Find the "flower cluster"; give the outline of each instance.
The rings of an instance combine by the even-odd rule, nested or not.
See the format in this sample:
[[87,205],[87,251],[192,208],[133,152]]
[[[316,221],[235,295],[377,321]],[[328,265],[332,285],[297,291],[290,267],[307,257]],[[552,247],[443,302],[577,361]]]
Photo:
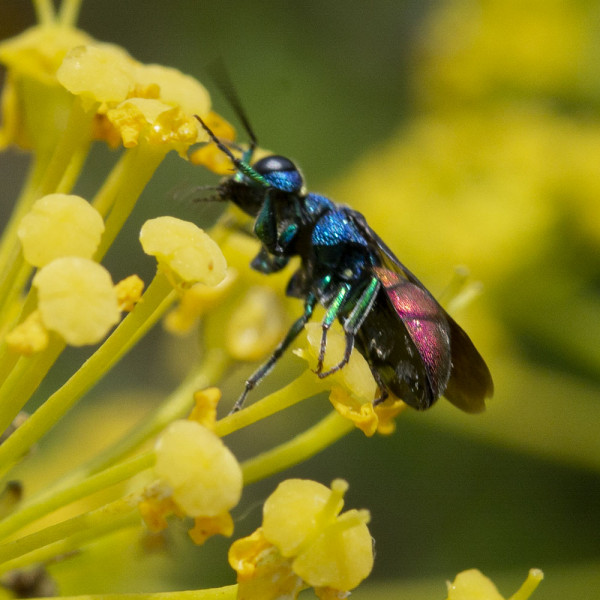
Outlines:
[[[27,595],[52,591],[56,565],[92,556],[101,542],[133,532],[137,538],[166,531],[177,519],[187,522],[190,539],[200,546],[216,535],[233,536],[236,524],[235,511],[246,486],[305,460],[356,428],[368,436],[392,433],[404,403],[393,397],[373,407],[377,385],[364,358],[354,351],[346,368],[323,380],[313,374],[320,350],[321,327],[311,324],[295,353],[309,365],[294,381],[236,413],[218,418],[220,392],[216,387],[237,364],[266,359],[285,334],[290,322],[289,302],[281,293],[290,272],[264,278],[247,267],[257,248],[254,241],[229,224],[241,216],[233,209],[208,233],[193,224],[166,215],[145,221],[138,238],[142,251],[156,260],[156,274],[147,284],[135,273],[116,283],[102,262],[145,187],[168,152],[219,173],[231,173],[231,161],[212,144],[195,147],[208,139],[194,115],[199,115],[221,139],[234,142],[234,129],[212,109],[209,93],[197,80],[172,68],[141,64],[121,48],[95,40],[72,25],[79,3],[65,0],[56,14],[47,0],[36,0],[40,23],[17,37],[0,44],[0,61],[8,70],[2,98],[1,149],[12,146],[31,153],[32,167],[0,243],[0,430],[7,431],[0,446],[0,475],[15,479],[31,451],[159,320],[169,332],[184,336],[202,319],[203,358],[158,405],[113,443],[34,493],[13,479],[3,492],[0,505],[0,583],[13,592],[31,574]],[[335,479],[330,488],[311,480],[284,479],[264,503],[262,527],[230,545],[229,564],[237,574],[237,585],[202,592],[208,597],[251,600],[292,599],[309,587],[323,600],[343,599],[370,574],[375,560],[367,510],[343,510],[347,482]],[[228,435],[320,392],[328,392],[334,410],[299,435],[241,462],[223,440]],[[86,199],[71,193],[85,171],[84,162],[93,143],[103,143],[120,153],[94,196]],[[23,412],[36,391],[50,389],[49,371],[67,347],[93,346],[88,358],[46,396],[30,416]],[[344,352],[344,336],[334,325],[327,339],[324,369],[338,363]],[[462,591],[486,587],[475,577],[464,576],[449,589],[449,600],[468,598]],[[86,593],[85,581],[79,581],[78,593]]]
[[[281,338],[289,321],[285,302],[274,288],[282,282],[275,276],[268,287],[246,268],[255,243],[221,223],[209,235],[192,223],[166,216],[146,220],[138,236],[142,251],[156,259],[156,275],[147,285],[135,273],[116,283],[102,261],[155,170],[169,150],[215,171],[225,172],[232,166],[212,144],[195,148],[206,136],[194,115],[200,115],[220,136],[233,141],[233,128],[211,110],[209,93],[195,79],[171,68],[141,64],[120,48],[96,41],[67,21],[76,13],[68,0],[57,15],[40,0],[41,23],[0,45],[0,59],[7,68],[0,144],[32,152],[32,168],[0,243],[0,424],[7,433],[0,448],[0,472],[10,476],[30,451],[162,316],[169,331],[184,335],[203,316],[206,347],[205,359],[161,405],[119,440],[33,496],[19,482],[6,487],[0,531],[0,575],[5,586],[15,590],[25,569],[88,547],[94,541],[139,525],[140,514],[149,533],[167,529],[172,517],[193,521],[189,533],[195,544],[204,544],[212,535],[232,536],[235,522],[230,512],[240,501],[244,485],[299,462],[306,454],[306,444],[296,439],[241,464],[221,438],[325,388],[311,372],[237,415],[216,419],[220,390],[211,387],[233,362],[259,360],[268,355]],[[336,482],[331,491],[316,482],[284,483],[265,505],[264,543],[279,557],[278,570],[288,569],[286,577],[299,583],[292,596],[307,585],[315,588],[321,597],[347,593],[368,575],[374,561],[366,511],[340,513],[345,486]],[[29,416],[21,412],[66,347],[97,346],[92,355]],[[72,194],[73,187],[85,173],[84,164],[92,143],[104,143],[120,153],[110,173],[91,200]],[[307,432],[313,454],[351,430],[351,423],[334,414]],[[226,588],[242,597],[266,598],[263,562],[258,562],[253,575],[238,570],[239,588]],[[362,404],[369,392],[355,378],[340,384],[343,394]],[[54,525],[45,520],[61,508],[63,517]],[[240,539],[231,549],[232,557],[248,544]]]

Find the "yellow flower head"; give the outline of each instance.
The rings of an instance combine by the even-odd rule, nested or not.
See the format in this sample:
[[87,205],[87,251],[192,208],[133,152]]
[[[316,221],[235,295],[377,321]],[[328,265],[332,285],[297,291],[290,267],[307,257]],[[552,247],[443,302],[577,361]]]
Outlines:
[[71,93],[82,98],[87,104],[120,102],[126,98],[134,87],[136,62],[120,47],[109,44],[87,44],[72,48],[67,54],[56,74],[59,82]]
[[72,98],[59,84],[56,78],[56,73],[68,51],[75,46],[89,43],[93,40],[82,31],[52,24],[34,26],[19,35],[0,44],[0,60],[7,68],[8,72],[2,98],[3,125],[0,131],[0,147],[15,144],[23,148],[32,148],[50,150],[55,137],[46,131],[56,132],[63,130],[68,116]]
[[131,312],[137,303],[141,298],[144,287],[144,283],[138,275],[132,275],[120,281],[115,286],[119,310],[125,312]]
[[191,330],[197,322],[208,310],[221,304],[230,291],[238,276],[237,270],[229,267],[223,280],[215,286],[209,286],[202,283],[194,284],[182,293],[179,304],[168,314],[165,320],[165,326],[167,330],[173,333],[185,334]]
[[89,44],[74,48],[68,53],[57,74],[59,81],[72,93],[80,97],[87,107],[96,104],[99,117],[96,133],[113,145],[116,135],[121,139],[125,147],[137,146],[142,137],[151,144],[176,149],[183,157],[188,147],[206,138],[206,134],[199,127],[194,115],[207,115],[210,110],[210,98],[208,92],[199,82],[175,69],[158,65],[145,65],[136,61],[120,48],[107,44]]
[[[331,385],[330,400],[336,410],[343,416],[351,421],[369,437],[376,432],[384,434],[392,433],[395,429],[394,417],[407,407],[402,401],[393,397],[374,407],[373,402],[377,394],[377,386],[367,363],[363,356],[354,350],[349,361],[342,369],[324,379],[325,384]],[[324,366],[324,370],[328,370],[340,362],[344,354],[345,346],[345,338],[337,322],[328,332]],[[307,343],[305,347],[294,351],[298,355],[307,360],[312,368],[316,367],[321,342],[322,328],[319,323],[312,322],[305,326]]]
[[227,280],[217,289],[221,292],[217,297],[206,290],[198,290],[198,295],[190,299],[186,312],[176,315],[182,318],[182,323],[194,321],[199,315],[203,315],[203,332],[206,345],[213,348],[222,348],[228,356],[237,361],[251,361],[260,360],[269,355],[285,334],[291,321],[291,312],[286,309],[287,303],[296,305],[296,301],[284,299],[282,292],[290,273],[282,272],[266,277],[250,268],[249,264],[258,249],[258,244],[252,237],[217,226],[211,233],[226,257],[229,268]]
[[[458,574],[453,582],[448,584],[448,593],[447,600],[504,600],[503,596],[499,593],[493,582],[476,569],[471,569]],[[531,569],[526,580],[519,590],[511,596],[509,600],[527,600],[544,577],[541,570],[537,569]]]
[[108,332],[118,321],[120,317],[116,292],[109,273],[104,267],[90,260],[77,257],[66,257],[56,259],[45,266],[34,276],[33,285],[37,290],[38,298],[38,308],[44,326],[49,330],[56,331],[69,345],[78,346],[97,343],[102,340]]
[[148,254],[156,257],[161,268],[172,277],[175,283],[188,285],[199,282],[214,286],[224,279],[226,270],[226,261],[217,244],[203,231],[191,222],[184,221],[171,217],[160,217],[145,222],[140,232],[140,241],[144,250]]
[[62,194],[50,194],[36,201],[31,210],[21,221],[17,233],[22,245],[25,258],[32,266],[41,267],[58,258],[68,256],[77,256],[83,258],[92,258],[100,242],[101,236],[104,231],[104,223],[99,213],[85,200],[78,196]]
[[40,312],[36,310],[31,313],[26,319],[6,335],[5,340],[10,349],[15,352],[22,355],[27,356],[43,351],[48,346],[49,340],[49,333],[43,324]]
[[213,387],[197,391],[194,395],[195,405],[188,418],[192,421],[196,422],[212,431],[216,425],[217,406],[222,396],[221,391],[217,388]]
[[233,523],[228,511],[238,503],[241,496],[243,482],[241,468],[234,456],[217,436],[198,422],[189,420],[180,420],[172,423],[162,434],[156,444],[156,462],[154,471],[159,480],[148,489],[141,504],[142,515],[151,528],[156,529],[167,525],[163,515],[173,512],[181,516],[189,516],[195,518],[195,527],[189,532],[196,543],[201,543],[210,535],[216,534],[229,535],[233,532]]
[[[372,540],[366,524],[369,519],[368,511],[351,510],[340,515],[343,504],[343,496],[348,486],[341,480],[333,481],[331,489],[312,481],[295,479],[282,482],[264,504],[262,528],[249,537],[236,541],[231,547],[229,557],[231,566],[237,571],[241,594],[247,599],[262,598],[295,597],[301,588],[297,578],[323,595],[331,596],[332,590],[343,592],[355,588],[371,571],[373,564]],[[277,589],[277,581],[283,586]],[[277,580],[272,576],[278,574]]]
[[250,361],[259,360],[273,349],[280,340],[285,329],[285,315],[276,292],[270,288],[263,286],[254,286],[249,288],[233,311],[227,325],[225,336],[225,341],[228,352],[235,360]]

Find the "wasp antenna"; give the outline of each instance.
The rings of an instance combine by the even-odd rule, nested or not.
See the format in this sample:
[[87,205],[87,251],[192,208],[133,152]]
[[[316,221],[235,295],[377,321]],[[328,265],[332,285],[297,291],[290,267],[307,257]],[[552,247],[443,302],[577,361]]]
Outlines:
[[240,161],[238,158],[236,158],[229,148],[218,138],[210,128],[199,115],[194,115],[197,120],[198,120],[202,127],[219,149],[231,159],[233,163],[237,166]]
[[[219,193],[219,186],[211,185],[204,185],[202,186],[187,186],[184,188],[175,188],[169,192],[172,200],[179,204],[186,204],[200,202],[205,202],[222,201],[224,200]],[[206,192],[211,192],[207,196]]]
[[270,187],[270,185],[264,177],[254,169],[250,165],[246,160],[241,160],[234,155],[231,151],[214,133],[203,120],[200,116],[194,115],[211,139],[216,145],[233,163],[238,170],[240,172],[256,182],[266,187]]
[[211,64],[209,68],[209,73],[222,94],[227,100],[246,131],[250,140],[249,156],[251,156],[258,143],[257,138],[252,127],[245,111],[242,106],[241,101],[227,69],[222,59],[218,59]]

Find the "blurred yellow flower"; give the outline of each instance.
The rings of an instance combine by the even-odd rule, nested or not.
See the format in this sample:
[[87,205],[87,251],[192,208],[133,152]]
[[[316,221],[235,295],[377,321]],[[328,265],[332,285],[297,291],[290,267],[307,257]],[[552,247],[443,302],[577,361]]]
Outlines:
[[69,345],[78,346],[97,343],[102,340],[111,328],[119,321],[120,315],[116,292],[109,273],[104,267],[90,260],[76,257],[57,258],[42,268],[34,277],[33,284],[38,294],[38,306],[43,324],[47,329],[57,332]]
[[[448,593],[447,600],[504,600],[504,598],[498,591],[493,582],[476,569],[471,569],[458,574],[453,582],[448,584]],[[519,590],[507,600],[527,600],[531,595],[543,578],[543,573],[538,569],[531,569],[526,580]]]
[[43,323],[40,311],[35,310],[26,319],[6,335],[5,340],[9,348],[15,352],[22,355],[27,356],[43,351],[47,346],[49,341],[49,333]]
[[58,69],[56,75],[57,79],[68,91],[89,103],[115,103],[126,99],[135,84],[135,72],[137,63],[120,47],[109,44],[88,44],[75,46],[66,55]]
[[117,296],[117,300],[120,311],[126,312],[130,312],[141,298],[144,287],[144,282],[136,275],[132,275],[120,281],[115,285],[115,289]]
[[32,266],[42,267],[56,258],[74,256],[91,259],[99,245],[104,228],[104,223],[99,213],[84,199],[78,196],[62,194],[51,194],[41,198],[34,203],[31,210],[20,222],[17,233],[22,245],[25,258]]

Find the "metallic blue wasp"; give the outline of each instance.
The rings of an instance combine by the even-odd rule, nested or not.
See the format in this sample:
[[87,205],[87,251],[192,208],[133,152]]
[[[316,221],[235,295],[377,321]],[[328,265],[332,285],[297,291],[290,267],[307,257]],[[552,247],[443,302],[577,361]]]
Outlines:
[[[225,142],[221,141],[198,116],[199,122],[218,148],[232,160],[237,173],[224,179],[217,187],[217,199],[233,202],[254,220],[254,232],[262,246],[251,264],[252,268],[265,274],[275,273],[287,265],[291,257],[299,256],[301,264],[291,277],[286,294],[304,300],[304,310],[270,357],[245,383],[245,389],[233,407],[234,412],[242,407],[247,395],[269,372],[311,318],[317,303],[325,308],[316,374],[323,378],[346,366],[354,347],[365,357],[380,389],[375,403],[382,402],[391,393],[416,409],[427,409],[442,395],[465,412],[479,412],[485,408],[484,400],[493,394],[493,383],[488,367],[466,333],[445,311],[417,278],[404,266],[376,233],[370,228],[362,214],[319,195],[306,192],[302,175],[294,162],[282,156],[271,155],[252,163],[256,139],[242,111],[235,106],[251,139],[248,149],[240,159],[235,156]],[[328,331],[336,319],[340,321],[345,335],[345,352],[341,362],[327,370],[323,369]]]

